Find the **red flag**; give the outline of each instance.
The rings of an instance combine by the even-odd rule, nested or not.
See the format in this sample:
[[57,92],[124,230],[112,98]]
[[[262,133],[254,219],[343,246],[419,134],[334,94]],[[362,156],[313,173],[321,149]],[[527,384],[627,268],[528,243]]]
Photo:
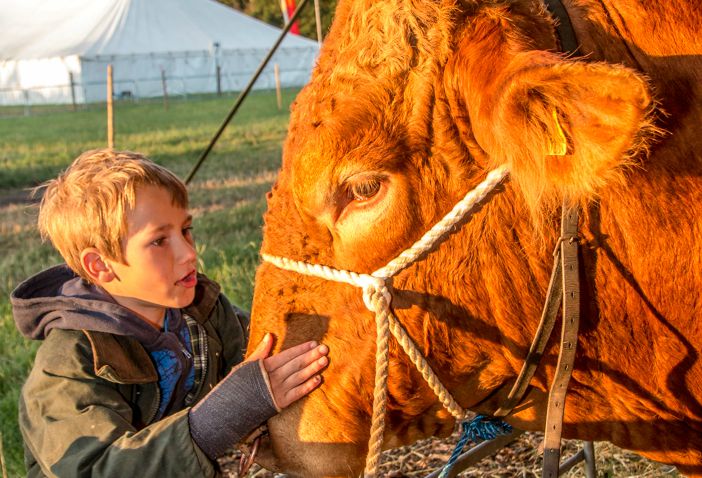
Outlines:
[[[295,0],[285,0],[285,5],[287,12],[287,19],[291,18],[294,12],[296,7]],[[294,34],[299,35],[299,26],[296,20],[291,27],[290,32]]]

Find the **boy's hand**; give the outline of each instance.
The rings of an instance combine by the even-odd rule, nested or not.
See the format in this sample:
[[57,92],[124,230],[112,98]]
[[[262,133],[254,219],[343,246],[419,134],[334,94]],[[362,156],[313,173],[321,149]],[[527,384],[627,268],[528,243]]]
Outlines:
[[284,408],[311,392],[321,383],[321,376],[317,374],[328,364],[328,346],[320,345],[313,341],[307,342],[285,350],[268,358],[273,344],[272,336],[268,332],[257,347],[247,359],[250,361],[262,359],[265,370],[268,374],[273,398],[280,409]]
[[199,447],[213,460],[227,452],[228,449],[282,409],[310,392],[321,383],[321,378],[318,374],[327,364],[328,347],[314,342],[307,342],[269,357],[273,344],[272,334],[266,334],[262,341],[247,359],[235,367],[211,391],[189,410],[188,417],[191,435]]

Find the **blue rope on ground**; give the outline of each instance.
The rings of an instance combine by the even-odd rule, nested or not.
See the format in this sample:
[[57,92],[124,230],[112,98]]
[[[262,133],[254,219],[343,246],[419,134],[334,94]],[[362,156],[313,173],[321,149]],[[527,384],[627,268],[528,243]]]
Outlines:
[[476,442],[494,439],[499,436],[506,435],[512,432],[512,426],[505,422],[497,418],[490,417],[483,415],[476,415],[472,420],[462,422],[462,434],[453,451],[450,458],[440,473],[439,478],[447,478],[448,474],[455,464],[467,442],[472,441]]

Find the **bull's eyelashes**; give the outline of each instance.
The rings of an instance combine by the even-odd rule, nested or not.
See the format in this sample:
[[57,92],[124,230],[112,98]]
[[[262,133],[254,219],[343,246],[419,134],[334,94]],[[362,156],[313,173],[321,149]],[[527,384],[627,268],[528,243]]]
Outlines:
[[368,201],[377,195],[381,187],[381,180],[375,177],[372,177],[367,180],[347,185],[347,198],[351,201],[355,201],[360,203]]
[[337,206],[339,211],[338,218],[340,220],[344,217],[353,212],[358,211],[368,210],[376,205],[385,196],[388,186],[388,176],[377,173],[360,173],[352,176],[346,179],[340,186],[340,190],[338,195],[339,203]]

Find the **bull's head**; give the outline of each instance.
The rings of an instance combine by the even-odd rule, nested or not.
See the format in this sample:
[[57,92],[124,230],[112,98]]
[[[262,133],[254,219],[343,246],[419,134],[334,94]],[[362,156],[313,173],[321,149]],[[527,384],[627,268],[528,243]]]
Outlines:
[[[558,53],[553,24],[539,1],[484,1],[342,0],[312,79],[295,102],[280,175],[269,199],[262,252],[369,274],[382,266],[421,236],[496,165],[508,165],[512,180],[484,209],[432,253],[393,279],[393,310],[443,381],[463,407],[490,413],[498,407],[519,370],[539,316],[550,267],[550,250],[557,234],[549,208],[564,195],[576,201],[589,197],[603,185],[620,179],[646,121],[651,102],[644,82],[629,69],[609,64],[570,60]],[[257,272],[250,343],[257,344],[266,330],[276,333],[282,349],[313,338],[330,346],[330,363],[322,387],[269,422],[270,443],[262,458],[265,465],[304,477],[357,476],[363,467],[369,433],[374,373],[375,323],[357,288],[300,275],[264,263]],[[450,433],[455,423],[396,344],[391,342],[386,447],[400,446],[424,437]],[[532,404],[507,420],[524,429],[541,427],[548,366],[536,379],[528,398]]]

